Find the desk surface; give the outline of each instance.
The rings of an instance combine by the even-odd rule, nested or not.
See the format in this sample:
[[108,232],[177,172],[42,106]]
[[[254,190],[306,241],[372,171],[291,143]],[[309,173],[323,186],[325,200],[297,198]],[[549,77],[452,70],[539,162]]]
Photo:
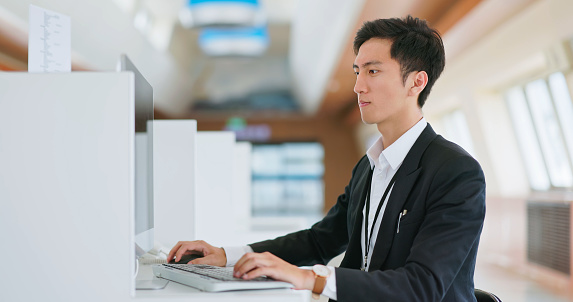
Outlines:
[[[186,286],[175,282],[170,281],[164,289],[158,290],[136,290],[136,298],[150,298],[154,300],[167,300],[171,301],[181,299],[189,301],[191,297],[193,301],[207,301],[211,302],[236,301],[254,302],[258,301],[297,302],[309,302],[311,296],[309,291],[287,289],[269,290],[254,290],[216,293],[203,292],[191,287]],[[158,280],[153,275],[151,265],[141,265],[136,280]]]

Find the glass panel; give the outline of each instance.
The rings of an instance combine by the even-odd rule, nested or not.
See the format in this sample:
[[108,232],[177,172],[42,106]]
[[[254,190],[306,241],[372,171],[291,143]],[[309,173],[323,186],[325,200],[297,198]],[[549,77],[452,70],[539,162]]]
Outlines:
[[564,75],[561,73],[554,73],[549,78],[549,83],[554,102],[556,108],[567,147],[569,152],[570,160],[573,159],[573,104],[570,96],[569,91]]
[[461,110],[457,110],[447,115],[443,118],[443,121],[447,138],[456,143],[466,150],[469,153],[473,156],[474,154],[474,148],[472,139],[466,119],[464,114]]
[[295,177],[302,177],[306,178],[310,177],[319,178],[324,174],[324,169],[322,160],[324,156],[324,152],[322,146],[316,143],[287,143],[282,145],[283,150],[283,158],[285,166],[285,174]]
[[551,101],[547,85],[543,78],[532,82],[526,85],[526,93],[537,132],[549,174],[551,182],[555,187],[570,187],[573,183],[573,177],[567,157],[563,140],[560,131],[559,126]]
[[280,145],[258,145],[252,147],[252,170],[253,174],[264,175],[275,175],[280,173],[283,169],[283,165],[282,161]]
[[546,190],[550,188],[549,180],[535,131],[523,92],[520,88],[512,88],[506,95],[509,112],[517,135],[517,140],[521,150],[525,164],[526,169],[531,187],[535,190]]
[[324,153],[323,147],[318,143],[287,143],[274,145],[253,145],[252,155],[253,180],[252,185],[252,210],[253,216],[274,216],[278,215],[287,216],[296,215],[310,217],[322,216],[322,212],[324,201],[324,194],[323,181],[324,167],[323,163]]
[[278,212],[282,212],[281,205],[282,207],[282,199],[284,195],[284,183],[278,179],[253,179],[252,186],[252,210],[253,216],[263,216],[269,213],[275,214]]

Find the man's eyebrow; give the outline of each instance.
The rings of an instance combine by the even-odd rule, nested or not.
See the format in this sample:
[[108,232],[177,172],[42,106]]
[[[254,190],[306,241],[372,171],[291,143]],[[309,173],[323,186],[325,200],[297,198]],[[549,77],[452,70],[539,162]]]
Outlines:
[[[373,61],[369,61],[361,65],[363,66],[360,67],[365,68],[372,65],[382,65],[382,62],[375,60]],[[352,64],[352,69],[355,69],[359,68],[358,65],[354,64]]]
[[[382,62],[375,60],[374,61],[370,61],[363,63],[361,67],[364,68],[371,65],[381,65],[382,63]],[[359,68],[359,66],[355,64],[353,64],[353,69]]]

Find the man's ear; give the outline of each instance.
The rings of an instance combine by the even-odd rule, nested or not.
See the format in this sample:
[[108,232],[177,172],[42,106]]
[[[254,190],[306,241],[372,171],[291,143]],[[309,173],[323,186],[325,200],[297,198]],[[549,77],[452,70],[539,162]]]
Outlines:
[[414,96],[416,96],[420,94],[426,86],[428,82],[428,76],[426,72],[424,71],[418,71],[413,74],[413,82],[409,91],[409,95]]

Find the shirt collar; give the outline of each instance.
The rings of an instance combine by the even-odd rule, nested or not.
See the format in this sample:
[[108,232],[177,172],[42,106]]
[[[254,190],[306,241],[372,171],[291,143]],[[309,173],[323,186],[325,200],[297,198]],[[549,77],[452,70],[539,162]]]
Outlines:
[[427,121],[423,118],[419,121],[392,144],[384,149],[381,136],[367,151],[366,154],[369,160],[372,169],[379,164],[379,158],[383,156],[389,163],[393,170],[396,170],[401,164],[411,148],[420,135],[427,126]]

